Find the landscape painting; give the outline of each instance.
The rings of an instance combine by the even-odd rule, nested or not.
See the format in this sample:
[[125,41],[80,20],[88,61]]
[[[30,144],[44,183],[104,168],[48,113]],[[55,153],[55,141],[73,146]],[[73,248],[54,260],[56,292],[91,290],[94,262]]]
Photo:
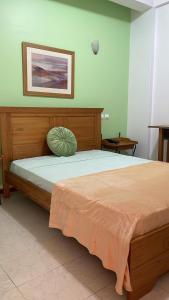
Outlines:
[[23,73],[24,93],[25,95],[40,96],[56,97],[67,98],[74,98],[74,52],[66,50],[59,49],[27,43],[22,43],[23,55]]
[[68,77],[67,79],[68,73],[68,59],[39,54],[33,53],[32,54],[32,86],[37,87],[64,89],[67,89],[67,83]]

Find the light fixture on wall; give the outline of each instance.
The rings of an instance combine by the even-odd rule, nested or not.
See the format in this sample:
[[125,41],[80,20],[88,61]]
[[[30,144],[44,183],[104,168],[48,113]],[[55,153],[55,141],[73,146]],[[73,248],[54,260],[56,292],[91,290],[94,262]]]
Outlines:
[[96,55],[98,54],[99,50],[99,41],[97,40],[93,40],[95,41],[92,41],[91,45],[93,53]]

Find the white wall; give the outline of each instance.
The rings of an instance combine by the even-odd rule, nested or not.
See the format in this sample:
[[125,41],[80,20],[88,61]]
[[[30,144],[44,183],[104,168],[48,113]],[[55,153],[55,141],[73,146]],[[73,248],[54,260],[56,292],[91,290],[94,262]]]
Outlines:
[[[153,101],[152,114],[152,124],[169,124],[169,4],[164,6],[163,6],[156,9],[156,43],[155,54],[154,79]],[[157,147],[158,131],[153,129],[150,139],[150,156],[153,158],[157,158]]]
[[153,64],[154,58],[153,54],[154,50],[154,35],[155,13],[153,8],[145,13],[132,12],[131,36],[130,55],[129,87],[128,114],[128,136],[135,139],[139,141],[139,143],[137,147],[136,154],[138,156],[147,158],[149,154],[149,136],[150,132],[148,126],[150,123],[151,116],[152,96],[152,84]]
[[130,63],[129,86],[128,122],[128,136],[132,137],[139,140],[139,144],[137,150],[136,155],[153,159],[157,159],[158,141],[158,129],[149,129],[146,127],[150,124],[169,124],[169,3],[150,10],[143,14],[133,13],[133,17],[131,29],[131,44]]

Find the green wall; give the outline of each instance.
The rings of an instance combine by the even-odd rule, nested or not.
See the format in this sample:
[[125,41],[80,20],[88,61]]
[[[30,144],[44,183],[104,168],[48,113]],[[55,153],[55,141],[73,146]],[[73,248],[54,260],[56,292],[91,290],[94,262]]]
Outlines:
[[[102,121],[102,131],[104,136],[116,135],[120,131],[124,134],[126,133],[127,117],[128,79],[129,51],[130,23],[130,10],[112,3],[106,0],[0,0],[0,26],[1,30],[0,63],[1,68],[0,77],[0,106],[15,106],[82,107],[104,107],[106,112],[110,114],[110,119]],[[22,85],[22,72],[21,43],[22,41],[35,43],[75,51],[76,58],[75,63],[75,99],[66,99],[39,97],[33,97],[23,96]],[[91,41],[97,39],[100,41],[100,51],[98,55],[94,56],[90,48]]]

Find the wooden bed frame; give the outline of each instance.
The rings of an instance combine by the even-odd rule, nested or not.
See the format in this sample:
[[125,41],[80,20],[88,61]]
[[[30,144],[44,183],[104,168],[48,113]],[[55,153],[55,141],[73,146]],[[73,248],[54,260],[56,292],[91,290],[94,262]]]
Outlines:
[[[50,128],[57,126],[64,126],[70,128],[76,135],[78,142],[78,150],[101,149],[101,115],[102,109],[92,108],[32,108],[0,107],[1,136],[2,148],[3,174],[3,191],[4,197],[10,197],[10,185],[21,191],[41,206],[47,210],[50,208],[51,194],[35,185],[11,173],[9,169],[12,160],[46,155],[50,153],[46,143],[46,135]],[[127,300],[136,300],[148,293],[153,287],[158,277],[169,270],[169,222],[168,224],[153,231],[136,238],[132,240],[130,245],[129,264],[131,282],[133,290],[131,293],[127,293]]]

